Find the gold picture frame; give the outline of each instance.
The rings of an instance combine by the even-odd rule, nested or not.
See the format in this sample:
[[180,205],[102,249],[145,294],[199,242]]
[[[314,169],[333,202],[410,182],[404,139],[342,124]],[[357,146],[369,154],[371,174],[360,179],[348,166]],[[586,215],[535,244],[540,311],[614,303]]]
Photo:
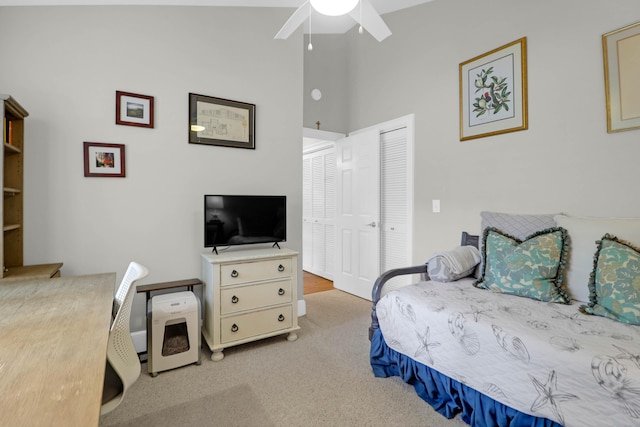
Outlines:
[[462,63],[459,67],[460,101],[460,140],[462,141],[528,129],[527,66],[527,51],[526,36]]
[[640,22],[609,32],[602,36],[604,67],[607,119],[607,132],[610,133],[640,128],[640,60]]

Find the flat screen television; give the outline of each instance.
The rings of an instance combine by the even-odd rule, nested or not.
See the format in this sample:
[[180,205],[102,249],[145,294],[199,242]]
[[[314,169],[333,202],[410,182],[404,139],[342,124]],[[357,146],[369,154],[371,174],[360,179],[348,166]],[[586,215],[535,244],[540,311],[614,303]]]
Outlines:
[[266,243],[277,243],[286,241],[286,196],[262,195],[204,195],[204,246],[213,248],[213,252],[217,252],[217,247]]

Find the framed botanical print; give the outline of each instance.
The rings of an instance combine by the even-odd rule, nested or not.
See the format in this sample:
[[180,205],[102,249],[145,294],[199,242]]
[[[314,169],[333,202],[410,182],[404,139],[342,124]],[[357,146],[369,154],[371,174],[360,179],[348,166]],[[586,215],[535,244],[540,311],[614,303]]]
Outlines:
[[461,141],[528,129],[527,94],[527,75],[526,38],[521,38],[464,62],[459,65],[460,95],[460,139]]

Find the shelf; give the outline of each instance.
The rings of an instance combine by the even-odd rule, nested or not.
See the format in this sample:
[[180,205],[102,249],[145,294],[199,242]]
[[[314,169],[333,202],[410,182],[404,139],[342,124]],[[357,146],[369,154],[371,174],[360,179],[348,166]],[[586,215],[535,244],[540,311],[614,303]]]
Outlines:
[[15,146],[7,143],[5,141],[4,146],[5,152],[7,152],[9,154],[20,154],[21,152],[21,150]]
[[[24,203],[24,120],[28,115],[27,111],[13,98],[8,95],[0,94],[0,117],[2,117],[2,135],[0,139],[3,145],[0,157],[0,185],[3,191],[3,197],[0,201],[0,216],[3,221],[3,231],[0,235],[0,266],[14,269],[23,265],[24,259],[24,217],[23,213]],[[13,275],[0,267],[0,281],[7,275]]]
[[8,224],[10,225],[6,225],[3,227],[3,231],[6,231],[4,232],[20,229],[20,225],[18,224]]
[[32,280],[48,279],[60,276],[60,269],[64,263],[53,263],[51,264],[46,264],[22,266],[13,267],[11,266],[7,267],[7,271],[4,273],[4,277],[0,281],[0,285],[3,281]]

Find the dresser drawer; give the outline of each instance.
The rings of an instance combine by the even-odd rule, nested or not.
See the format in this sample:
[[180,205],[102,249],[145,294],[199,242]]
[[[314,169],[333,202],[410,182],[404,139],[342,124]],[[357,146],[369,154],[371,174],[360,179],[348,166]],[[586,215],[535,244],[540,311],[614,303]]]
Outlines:
[[227,343],[286,329],[291,328],[292,324],[292,305],[285,306],[228,317],[221,319],[221,343]]
[[253,282],[253,281],[274,279],[287,277],[291,277],[292,273],[291,258],[285,259],[278,259],[239,263],[221,265],[220,270],[221,277],[220,278],[221,286]]
[[227,287],[221,290],[221,295],[220,302],[222,315],[265,307],[293,302],[291,293],[292,283],[291,279],[285,279],[272,282],[249,285],[238,287]]

